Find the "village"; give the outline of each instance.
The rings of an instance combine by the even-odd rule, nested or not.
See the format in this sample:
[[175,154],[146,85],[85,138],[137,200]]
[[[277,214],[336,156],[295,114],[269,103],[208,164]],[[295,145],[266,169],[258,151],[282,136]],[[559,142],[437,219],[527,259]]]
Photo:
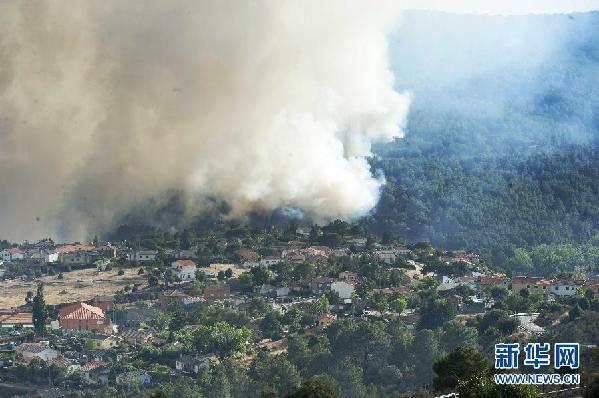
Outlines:
[[[378,238],[348,229],[347,225],[331,223],[326,229],[292,226],[279,235],[264,232],[232,230],[203,237],[179,237],[178,248],[159,247],[153,242],[144,247],[144,240],[58,244],[49,238],[35,243],[13,244],[0,250],[0,390],[18,396],[59,397],[74,389],[143,389],[170,380],[193,378],[232,358],[242,367],[259,360],[261,355],[277,356],[287,352],[294,336],[325,336],[334,325],[349,321],[359,324],[396,321],[414,339],[423,329],[479,328],[481,345],[491,345],[503,336],[517,336],[521,339],[534,339],[564,318],[576,316],[577,300],[587,300],[587,305],[596,305],[599,294],[599,279],[507,275],[491,268],[477,254],[461,250],[444,252],[425,243],[405,244],[388,237]],[[488,338],[489,327],[480,326],[493,317],[500,334]]]

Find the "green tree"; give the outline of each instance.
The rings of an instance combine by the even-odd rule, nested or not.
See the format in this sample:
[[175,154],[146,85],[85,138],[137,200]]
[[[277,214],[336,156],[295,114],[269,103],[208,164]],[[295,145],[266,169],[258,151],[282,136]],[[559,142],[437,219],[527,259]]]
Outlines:
[[433,381],[433,385],[436,390],[443,391],[455,388],[460,381],[464,381],[469,379],[474,375],[486,372],[489,365],[484,355],[480,352],[470,347],[462,347],[460,346],[445,356],[436,361],[433,366],[436,376]]
[[33,306],[32,311],[34,328],[37,333],[41,335],[45,335],[47,330],[46,331],[46,326],[48,318],[48,310],[45,303],[43,288],[43,283],[40,282],[37,287],[37,291],[35,296],[33,299]]
[[489,397],[510,398],[538,398],[539,396],[538,390],[535,386],[529,385],[520,385],[496,384],[493,379],[486,375],[477,375],[466,381],[459,383],[457,389],[460,398],[485,398]]
[[381,315],[389,309],[389,305],[388,296],[383,292],[381,291],[377,291],[372,294],[372,302],[373,308],[381,314]]
[[260,384],[263,392],[276,391],[278,396],[284,396],[297,389],[301,382],[301,377],[296,367],[287,359],[285,355],[271,356],[267,351],[260,351],[252,366],[250,373],[253,379]]
[[258,286],[269,283],[273,276],[272,272],[268,270],[267,266],[261,265],[252,268],[250,273],[253,278],[254,284]]
[[336,398],[337,396],[335,389],[335,383],[331,378],[322,376],[316,376],[305,381],[298,390],[291,394],[290,394],[285,398]]
[[222,358],[232,355],[239,352],[243,352],[247,349],[252,334],[250,330],[245,327],[236,327],[224,321],[221,321],[209,326],[203,326],[194,333],[194,347],[199,353],[203,354],[214,353],[218,355]]

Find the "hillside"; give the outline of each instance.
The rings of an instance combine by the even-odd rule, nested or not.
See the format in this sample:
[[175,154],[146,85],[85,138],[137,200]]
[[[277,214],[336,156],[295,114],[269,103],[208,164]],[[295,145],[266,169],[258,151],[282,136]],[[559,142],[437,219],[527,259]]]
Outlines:
[[[411,240],[430,240],[433,244],[450,248],[467,247],[480,251],[497,265],[506,265],[517,247],[527,248],[540,244],[587,242],[599,229],[599,45],[599,13],[569,16],[509,17],[455,16],[425,13],[408,14],[392,50],[398,89],[410,89],[414,99],[405,138],[375,148],[374,168],[383,170],[388,181],[377,209],[363,222],[377,233],[388,229]],[[480,29],[486,25],[494,29]]]

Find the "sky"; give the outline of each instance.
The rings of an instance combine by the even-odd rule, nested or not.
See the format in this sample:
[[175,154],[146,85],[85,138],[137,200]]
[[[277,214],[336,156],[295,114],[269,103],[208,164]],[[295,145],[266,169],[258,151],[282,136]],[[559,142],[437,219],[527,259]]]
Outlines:
[[460,13],[488,14],[497,15],[512,15],[543,14],[585,12],[595,10],[599,10],[599,1],[595,0],[506,0],[497,1],[476,0],[407,0],[405,3],[405,9],[412,9]]

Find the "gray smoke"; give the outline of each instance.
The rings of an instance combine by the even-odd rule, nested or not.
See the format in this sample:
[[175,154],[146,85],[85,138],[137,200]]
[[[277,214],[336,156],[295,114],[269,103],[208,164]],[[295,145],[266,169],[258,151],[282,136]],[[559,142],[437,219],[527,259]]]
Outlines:
[[249,211],[267,211],[282,207],[297,208],[316,220],[356,217],[375,206],[383,178],[372,173],[367,162],[371,143],[400,137],[410,98],[395,91],[387,57],[387,38],[398,22],[399,9],[394,3],[331,1],[182,1],[24,2],[0,2],[0,236],[13,239],[29,239],[59,233],[64,238],[80,238],[105,231],[134,204],[169,190],[181,191],[187,199],[186,211],[191,215],[203,210],[204,199],[218,197],[231,205],[231,217],[241,217]]
[[187,215],[199,214],[215,198],[228,202],[232,217],[242,217],[249,212],[288,208],[298,208],[311,219],[352,218],[365,213],[376,204],[383,178],[370,170],[367,160],[371,144],[401,136],[410,97],[394,90],[394,78],[388,66],[388,38],[396,28],[401,8],[425,8],[443,11],[509,13],[579,11],[597,6],[597,1],[578,0],[574,2],[505,0],[500,2],[458,1],[407,0],[399,6],[396,1],[234,1],[230,0],[110,1],[0,2],[0,238],[29,239],[50,235],[66,238],[83,238],[92,233],[102,233],[132,207],[165,192],[182,192]]

